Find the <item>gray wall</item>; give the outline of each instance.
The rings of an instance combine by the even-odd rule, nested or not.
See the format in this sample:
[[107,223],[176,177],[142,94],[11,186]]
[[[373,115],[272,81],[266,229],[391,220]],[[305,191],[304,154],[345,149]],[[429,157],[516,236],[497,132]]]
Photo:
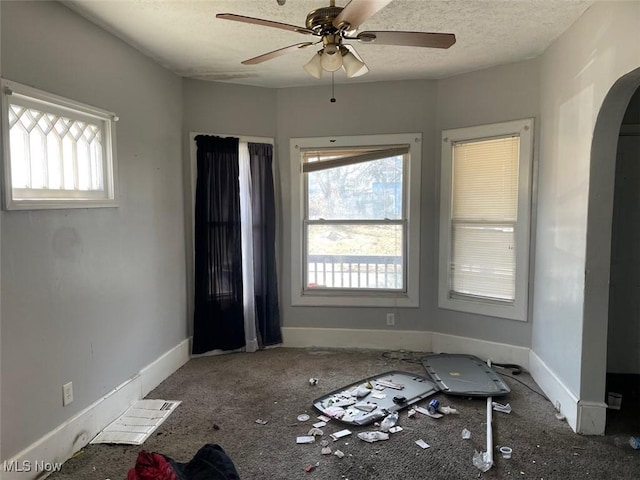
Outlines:
[[[640,49],[628,47],[640,44],[640,2],[601,2],[592,7],[541,56],[541,131],[535,287],[532,350],[582,402],[602,402],[604,398],[611,226],[615,156],[618,130],[627,104],[635,87],[626,84],[624,104],[612,108],[612,116],[603,119],[602,127],[607,135],[594,137],[594,130],[606,96],[618,80],[640,66]],[[607,138],[607,145],[597,145]]]
[[[412,81],[336,86],[336,104],[329,101],[331,94],[329,86],[280,90],[278,98],[278,137],[283,219],[281,283],[285,326],[308,327],[385,329],[433,331],[529,347],[531,325],[526,323],[442,310],[437,307],[437,288],[439,195],[440,129],[538,116],[537,62],[533,61],[458,76],[440,81]],[[291,270],[289,205],[292,200],[288,180],[290,171],[287,147],[291,137],[308,137],[344,134],[398,133],[421,132],[423,136],[422,153],[420,308],[393,309],[396,315],[396,327],[387,327],[385,321],[386,308],[342,308],[292,307],[290,302],[291,288],[289,274]]]
[[183,112],[184,116],[183,129],[186,135],[191,132],[235,134],[240,135],[270,137],[276,137],[277,91],[278,90],[188,79],[183,80]]
[[[2,346],[2,289],[1,287],[2,283],[2,255],[0,254],[0,461],[5,457],[2,454],[2,440],[1,436],[2,424],[2,406],[3,402],[2,398],[2,383],[1,379],[2,375],[2,354],[1,350]],[[0,77],[2,77],[2,9],[0,5]],[[2,225],[4,212],[0,208],[0,253],[2,247]]]
[[291,238],[290,203],[299,200],[291,198],[290,175],[289,140],[296,137],[314,137],[334,135],[353,135],[422,132],[422,172],[421,265],[421,306],[428,302],[430,278],[423,274],[435,268],[432,254],[436,238],[431,234],[435,225],[434,210],[435,161],[433,140],[436,122],[436,83],[428,81],[409,81],[408,82],[366,83],[354,85],[337,85],[335,91],[336,102],[331,104],[331,86],[326,82],[322,87],[279,89],[277,118],[278,134],[278,160],[280,172],[282,233],[280,278],[283,319],[285,326],[308,327],[386,329],[386,311],[394,311],[396,318],[396,330],[429,330],[431,319],[424,308],[416,309],[291,307]]
[[[195,131],[275,137],[281,226],[279,256],[283,318],[284,326],[385,328],[385,309],[290,307],[289,144],[289,137],[409,132],[423,133],[422,203],[421,308],[396,311],[396,329],[437,331],[529,347],[579,396],[595,401],[602,390],[599,379],[589,382],[589,375],[604,368],[606,349],[606,318],[598,318],[602,307],[585,308],[590,300],[607,302],[608,250],[613,183],[603,189],[611,202],[598,202],[598,185],[590,179],[613,178],[611,166],[590,161],[593,128],[603,99],[616,80],[640,64],[640,51],[628,46],[640,44],[640,2],[596,4],[539,59],[435,81],[416,81],[336,86],[336,104],[330,103],[330,86],[273,90],[182,80],[56,2],[1,2],[2,75],[9,79],[117,112],[121,119],[117,126],[120,206],[114,209],[2,212],[0,236],[2,397],[2,457],[7,459],[84,408],[186,337],[191,319],[186,290],[192,252],[185,247],[184,229],[189,236],[191,215],[189,178],[186,132]],[[525,323],[444,311],[436,307],[438,238],[439,133],[441,129],[526,117],[538,117],[537,134],[540,139],[539,201],[533,322]],[[75,402],[64,409],[61,404],[61,384],[74,381]],[[606,250],[607,265],[603,268],[600,256],[588,254],[588,244],[595,252]],[[584,294],[591,287],[596,295]]]
[[[539,61],[536,59],[503,66],[499,66],[438,81],[438,113],[436,155],[439,164],[441,149],[440,136],[441,130],[528,118],[534,118],[534,142],[538,141],[539,113]],[[449,310],[436,310],[432,330],[457,335],[529,347],[531,339],[531,321],[525,322],[460,313]],[[537,160],[537,144],[534,149],[534,165]],[[533,259],[535,246],[531,244],[530,255]],[[438,304],[434,294],[432,309]],[[434,227],[437,236],[438,226],[437,221]],[[529,291],[531,305],[533,292]],[[532,211],[532,223],[536,221]],[[535,233],[535,224],[530,230]],[[435,269],[431,274],[437,276]],[[535,175],[531,176],[535,183]],[[437,255],[437,248],[433,254]]]
[[[6,78],[115,112],[121,118],[117,125],[117,152],[120,207],[114,208],[2,212],[1,246],[2,432],[0,458],[7,459],[88,406],[187,337],[184,230],[181,149],[182,104],[180,79],[60,4],[52,2],[1,2],[2,74]],[[75,402],[62,408],[62,384],[73,381]]]
[[[538,116],[538,61],[529,61],[518,64],[495,68],[438,81],[415,81],[337,85],[335,91],[336,103],[330,103],[331,89],[329,84],[316,87],[279,89],[274,103],[273,90],[189,80],[184,81],[184,131],[212,132],[276,137],[277,175],[279,182],[279,206],[280,232],[279,265],[281,306],[283,326],[290,327],[386,329],[386,311],[396,312],[396,330],[434,331],[523,346],[530,346],[531,324],[442,310],[437,307],[437,287],[439,195],[439,129]],[[289,183],[290,173],[289,138],[304,137],[408,132],[421,132],[423,136],[422,151],[421,285],[420,308],[347,308],[291,307],[290,204],[292,200]]]

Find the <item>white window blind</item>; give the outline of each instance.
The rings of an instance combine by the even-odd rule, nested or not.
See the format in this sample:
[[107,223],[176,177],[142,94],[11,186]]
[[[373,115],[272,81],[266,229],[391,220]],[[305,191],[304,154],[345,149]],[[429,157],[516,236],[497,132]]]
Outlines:
[[459,142],[454,143],[452,147],[453,164],[452,169],[450,295],[473,296],[514,303],[516,290],[516,250],[515,231],[518,208],[518,174],[520,143],[519,135],[508,137]]

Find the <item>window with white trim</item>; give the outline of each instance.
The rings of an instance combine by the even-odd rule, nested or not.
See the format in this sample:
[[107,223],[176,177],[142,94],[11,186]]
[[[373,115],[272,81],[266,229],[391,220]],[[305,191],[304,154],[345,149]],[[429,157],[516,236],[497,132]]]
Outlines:
[[352,137],[291,138],[292,206],[292,304],[297,305],[377,306],[418,306],[420,194],[420,134],[372,135]]
[[115,114],[13,82],[2,80],[2,128],[4,151],[4,205],[6,209],[32,209],[116,206],[115,169],[114,149],[115,139]]
[[517,121],[448,130],[442,132],[441,207],[440,230],[439,307],[444,308],[525,321],[527,316],[531,187],[531,176],[533,149],[533,118]]

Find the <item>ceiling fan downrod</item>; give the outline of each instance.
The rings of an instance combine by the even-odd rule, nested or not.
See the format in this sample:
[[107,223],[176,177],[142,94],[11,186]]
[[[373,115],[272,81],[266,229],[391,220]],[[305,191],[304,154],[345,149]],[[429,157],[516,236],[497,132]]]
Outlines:
[[[255,65],[281,56],[299,49],[322,43],[322,47],[303,68],[314,77],[320,79],[323,71],[332,73],[343,67],[348,78],[363,75],[369,71],[364,62],[357,53],[351,42],[358,42],[365,44],[391,45],[449,49],[456,41],[455,35],[450,33],[415,32],[407,31],[369,31],[357,32],[361,24],[393,0],[350,0],[345,7],[336,6],[336,0],[329,0],[329,6],[318,8],[308,13],[304,27],[281,22],[227,13],[215,14],[218,18],[279,29],[321,38],[315,42],[301,42],[242,61],[246,65]],[[277,0],[278,4],[284,5],[287,0]]]

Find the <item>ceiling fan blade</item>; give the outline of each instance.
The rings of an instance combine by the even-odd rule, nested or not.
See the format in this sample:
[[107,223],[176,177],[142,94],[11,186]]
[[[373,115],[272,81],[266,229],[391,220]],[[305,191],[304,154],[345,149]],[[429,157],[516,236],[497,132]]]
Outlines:
[[338,15],[333,22],[333,26],[339,29],[348,30],[355,30],[365,21],[392,1],[393,0],[351,0]]
[[216,15],[216,18],[241,22],[246,23],[259,25],[276,28],[306,34],[315,34],[312,30],[306,28],[284,23],[267,20],[228,13],[221,13]]
[[373,43],[383,45],[414,46],[420,47],[441,48],[445,49],[451,47],[456,41],[455,35],[446,33],[410,32],[402,31],[365,31],[352,38],[345,37],[345,40],[358,40],[364,43]]
[[305,42],[301,43],[295,44],[286,47],[263,54],[241,62],[243,64],[248,65],[252,65],[261,63],[286,54],[300,48],[303,48],[314,44],[314,42]]

